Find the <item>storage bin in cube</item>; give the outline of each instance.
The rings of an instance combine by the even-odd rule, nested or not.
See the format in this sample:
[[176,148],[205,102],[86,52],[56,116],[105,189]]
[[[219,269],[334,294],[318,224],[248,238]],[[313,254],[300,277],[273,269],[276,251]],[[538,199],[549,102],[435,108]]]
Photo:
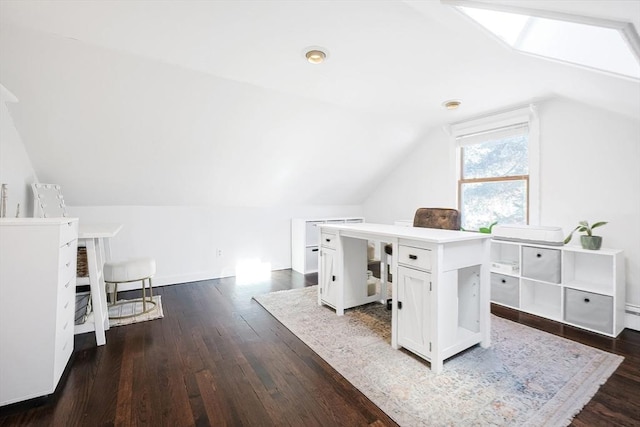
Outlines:
[[549,282],[557,284],[561,282],[561,250],[528,246],[522,246],[522,276],[531,279]]

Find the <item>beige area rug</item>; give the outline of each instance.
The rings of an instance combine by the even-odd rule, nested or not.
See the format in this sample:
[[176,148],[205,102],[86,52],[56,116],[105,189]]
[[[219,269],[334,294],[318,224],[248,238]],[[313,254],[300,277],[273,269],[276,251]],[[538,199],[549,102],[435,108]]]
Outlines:
[[153,300],[156,304],[155,308],[146,313],[129,317],[118,319],[111,318],[118,316],[127,316],[142,311],[142,302],[133,300],[132,301],[120,300],[117,305],[109,306],[109,323],[110,327],[120,326],[152,320],[164,317],[161,299],[161,295],[153,296]]
[[400,425],[409,426],[566,426],[622,362],[621,357],[491,315],[491,330],[492,346],[487,349],[476,346],[445,361],[444,370],[439,376],[431,373],[428,363],[403,350],[393,350],[390,345],[390,313],[382,304],[371,304],[349,310],[341,317],[328,307],[317,305],[317,286],[277,292],[253,298]]

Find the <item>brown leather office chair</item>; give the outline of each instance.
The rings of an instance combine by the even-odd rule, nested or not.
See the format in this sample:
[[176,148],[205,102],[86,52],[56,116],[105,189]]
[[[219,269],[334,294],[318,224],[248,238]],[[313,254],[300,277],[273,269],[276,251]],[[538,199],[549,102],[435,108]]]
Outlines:
[[[417,227],[454,230],[460,230],[461,226],[461,218],[458,210],[449,208],[418,208],[414,216],[413,226]],[[391,243],[390,244],[385,245],[385,253],[391,257],[393,251]]]

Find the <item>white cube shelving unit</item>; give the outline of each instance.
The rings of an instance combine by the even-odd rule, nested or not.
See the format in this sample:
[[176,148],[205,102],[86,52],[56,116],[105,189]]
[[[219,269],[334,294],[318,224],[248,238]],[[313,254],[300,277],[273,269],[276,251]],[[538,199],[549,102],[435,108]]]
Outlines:
[[546,318],[609,336],[616,337],[624,328],[625,283],[623,251],[614,249],[586,250],[576,246],[553,246],[516,242],[493,240],[491,255],[492,268],[491,289],[491,298],[492,302]]
[[319,251],[318,238],[319,230],[316,225],[324,224],[364,223],[364,217],[340,217],[338,218],[296,218],[292,219],[291,230],[291,245],[292,267],[293,270],[303,274],[316,273],[318,270],[318,259]]

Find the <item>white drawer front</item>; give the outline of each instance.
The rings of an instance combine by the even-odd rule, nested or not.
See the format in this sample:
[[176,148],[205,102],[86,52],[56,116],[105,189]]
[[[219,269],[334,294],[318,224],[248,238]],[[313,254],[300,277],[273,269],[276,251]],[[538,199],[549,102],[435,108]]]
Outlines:
[[321,236],[321,245],[326,248],[335,249],[337,245],[337,238],[338,238],[336,234],[327,233],[322,231]]
[[61,228],[59,246],[62,246],[76,239],[78,235],[78,220],[70,221],[60,225]]
[[58,276],[58,284],[66,284],[70,278],[75,277],[76,273],[77,255],[77,240],[74,240],[64,245],[60,248]]
[[431,270],[431,251],[427,249],[413,247],[409,246],[399,245],[398,252],[398,263],[404,265],[428,271]]

